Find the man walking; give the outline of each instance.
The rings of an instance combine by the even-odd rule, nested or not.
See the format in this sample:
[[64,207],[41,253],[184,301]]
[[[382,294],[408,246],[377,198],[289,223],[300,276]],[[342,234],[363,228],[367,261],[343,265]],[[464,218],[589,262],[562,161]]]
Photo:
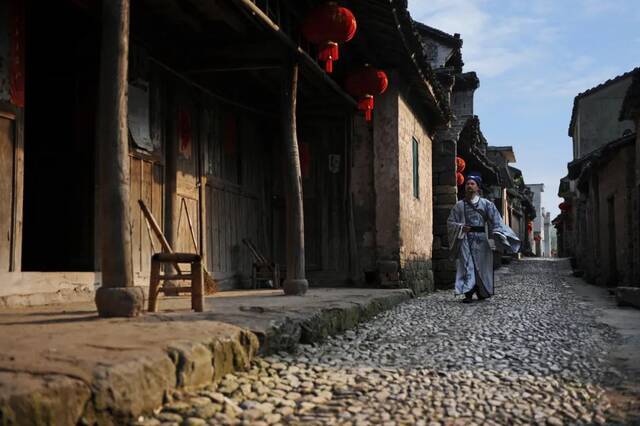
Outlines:
[[457,202],[450,214],[448,220],[448,233],[451,252],[451,258],[456,258],[457,268],[455,287],[456,294],[465,294],[464,303],[471,303],[474,293],[480,301],[494,295],[493,255],[489,242],[489,235],[493,236],[497,246],[514,253],[518,251],[520,246],[520,241],[512,230],[503,223],[501,216],[492,202],[480,196],[482,181],[480,174],[472,172],[466,177],[464,185],[465,193],[464,199]]

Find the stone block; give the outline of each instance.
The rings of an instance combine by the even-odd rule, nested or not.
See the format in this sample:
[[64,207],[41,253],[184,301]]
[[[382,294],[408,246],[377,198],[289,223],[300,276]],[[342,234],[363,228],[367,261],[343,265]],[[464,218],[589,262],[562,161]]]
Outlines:
[[457,195],[455,194],[441,194],[434,197],[436,198],[435,203],[438,205],[449,205],[454,204],[458,201],[457,199]]
[[640,287],[618,287],[616,290],[616,300],[619,306],[632,306],[640,309]]
[[378,270],[383,274],[398,272],[399,268],[399,265],[397,261],[379,261],[378,264]]
[[457,194],[457,190],[453,183],[453,185],[445,184],[440,184],[436,185],[434,189],[434,193],[435,195],[446,194]]
[[438,182],[436,182],[440,185],[453,185],[455,190],[457,184],[455,170],[448,169],[448,173],[440,173],[438,177]]

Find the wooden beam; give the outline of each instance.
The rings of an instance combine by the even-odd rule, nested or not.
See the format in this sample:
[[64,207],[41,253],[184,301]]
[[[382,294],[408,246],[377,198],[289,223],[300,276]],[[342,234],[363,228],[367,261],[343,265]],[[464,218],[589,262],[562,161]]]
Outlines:
[[302,181],[297,138],[296,115],[296,106],[299,66],[296,58],[290,57],[287,61],[283,77],[281,109],[282,129],[284,139],[286,174],[286,237],[287,276],[283,285],[284,293],[288,295],[304,295],[308,288],[308,283],[305,277],[304,210],[303,205]]
[[129,166],[127,108],[128,49],[129,41],[129,0],[110,0],[102,2],[102,44],[101,48],[98,127],[99,171],[99,220],[101,245],[101,286],[96,293],[96,303],[99,315],[107,317],[120,316],[135,316],[140,313],[144,297],[142,289],[134,286],[132,260],[131,255]]
[[250,0],[232,0],[235,4],[255,19],[274,34],[302,63],[323,81],[343,100],[349,105],[356,108],[358,103],[349,95],[332,79],[328,75],[318,64],[313,58],[299,46],[254,3]]

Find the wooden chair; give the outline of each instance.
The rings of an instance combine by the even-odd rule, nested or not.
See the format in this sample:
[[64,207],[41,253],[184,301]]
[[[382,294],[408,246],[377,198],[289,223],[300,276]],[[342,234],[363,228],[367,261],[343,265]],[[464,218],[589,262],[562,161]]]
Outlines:
[[[157,297],[160,292],[174,293],[179,292],[191,292],[191,308],[197,312],[203,312],[204,299],[203,269],[201,256],[197,254],[187,253],[155,253],[151,259],[151,268],[148,309],[149,312],[157,312]],[[161,264],[191,264],[191,272],[185,272],[178,269],[178,274],[167,274],[161,275]],[[160,286],[161,281],[171,281],[173,280],[190,280],[192,284],[188,287],[169,287],[165,290],[164,286]]]
[[242,239],[242,241],[252,254],[254,258],[254,261],[252,265],[252,288],[256,290],[258,281],[266,281],[271,280],[273,284],[274,288],[280,288],[280,269],[278,264],[270,261],[266,256],[262,255],[254,244],[248,239]]

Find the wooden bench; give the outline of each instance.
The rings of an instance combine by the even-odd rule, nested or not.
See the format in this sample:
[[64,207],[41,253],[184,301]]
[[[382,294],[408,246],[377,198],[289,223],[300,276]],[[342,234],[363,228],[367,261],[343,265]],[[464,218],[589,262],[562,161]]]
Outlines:
[[[148,312],[157,312],[157,297],[160,292],[166,292],[175,294],[177,292],[187,292],[191,293],[191,308],[197,312],[203,312],[204,302],[204,294],[203,269],[201,256],[197,254],[187,253],[155,253],[151,258],[151,267],[148,308]],[[161,274],[161,264],[190,264],[191,268],[190,272],[185,272],[178,269],[178,273],[168,274]],[[187,280],[191,281],[191,285],[187,287],[169,287],[166,289],[159,284],[163,281],[173,281],[175,280]]]

